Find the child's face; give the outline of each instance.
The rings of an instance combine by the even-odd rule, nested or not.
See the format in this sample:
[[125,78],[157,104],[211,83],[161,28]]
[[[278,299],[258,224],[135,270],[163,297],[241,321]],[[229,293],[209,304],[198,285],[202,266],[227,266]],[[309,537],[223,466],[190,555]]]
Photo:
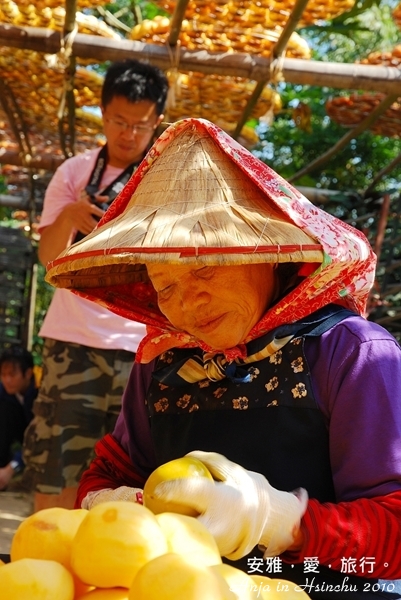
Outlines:
[[0,380],[8,394],[12,395],[17,394],[24,394],[28,387],[32,376],[32,369],[28,368],[24,375],[20,366],[11,362],[4,362],[0,368]]

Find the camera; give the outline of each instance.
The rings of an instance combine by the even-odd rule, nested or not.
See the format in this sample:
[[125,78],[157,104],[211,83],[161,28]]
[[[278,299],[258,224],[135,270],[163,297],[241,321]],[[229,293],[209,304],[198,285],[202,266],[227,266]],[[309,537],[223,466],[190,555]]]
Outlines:
[[[95,198],[93,197],[91,197],[91,201],[92,203],[100,208],[105,211],[109,208],[110,204],[106,202],[100,202],[102,203],[97,202]],[[99,217],[95,217],[97,216],[93,217],[99,220]]]
[[[107,202],[103,202],[99,203],[96,198],[95,194],[97,190],[94,190],[92,186],[89,185],[85,187],[85,191],[89,196],[90,200],[92,204],[97,206],[103,210],[105,211],[109,208],[110,204]],[[94,217],[98,222],[101,218],[94,215]]]
[[[96,199],[95,193],[94,192],[89,185],[85,189],[85,191],[89,196],[91,204],[98,206],[100,208],[105,211],[109,208],[110,204],[111,203],[103,202],[99,203]],[[82,232],[78,231],[73,241],[73,243],[77,242],[83,239],[85,236]],[[93,217],[96,221],[100,221],[101,216],[100,218],[96,215],[92,215]]]

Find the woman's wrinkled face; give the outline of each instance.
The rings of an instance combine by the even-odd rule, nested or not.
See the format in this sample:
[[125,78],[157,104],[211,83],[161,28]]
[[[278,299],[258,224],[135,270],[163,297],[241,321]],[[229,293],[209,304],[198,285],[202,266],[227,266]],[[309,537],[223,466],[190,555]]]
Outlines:
[[149,276],[158,296],[158,304],[161,311],[174,326],[191,334],[216,350],[223,350],[235,346],[244,341],[250,330],[261,318],[270,304],[275,293],[275,279],[272,264],[253,264],[229,266],[200,266],[149,264],[147,268]]

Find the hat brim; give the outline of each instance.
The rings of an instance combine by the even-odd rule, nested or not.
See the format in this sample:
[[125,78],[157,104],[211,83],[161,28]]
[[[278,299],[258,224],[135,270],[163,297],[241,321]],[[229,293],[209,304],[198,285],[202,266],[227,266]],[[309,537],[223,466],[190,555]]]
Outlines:
[[[56,287],[70,289],[89,299],[104,305],[119,314],[149,323],[159,313],[153,288],[148,279],[146,265],[152,263],[186,265],[215,265],[220,266],[262,263],[305,263],[322,264],[325,255],[321,243],[312,235],[293,222],[283,208],[292,196],[288,184],[216,126],[201,120],[189,119],[172,125],[162,134],[127,185],[93,232],[69,248],[48,266],[47,281]],[[147,312],[151,312],[151,320],[147,320]]]

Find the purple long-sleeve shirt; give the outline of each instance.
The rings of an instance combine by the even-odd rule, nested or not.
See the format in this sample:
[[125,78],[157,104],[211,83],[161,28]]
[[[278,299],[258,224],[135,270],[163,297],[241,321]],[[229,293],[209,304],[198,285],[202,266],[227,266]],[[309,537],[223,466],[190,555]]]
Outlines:
[[[317,403],[323,414],[329,430],[330,458],[337,501],[347,501],[362,497],[368,498],[393,492],[401,489],[401,348],[393,337],[383,328],[358,316],[352,316],[342,321],[318,338],[306,338],[305,352],[311,371],[311,378]],[[145,365],[135,364],[123,397],[122,410],[113,435],[130,457],[137,471],[146,478],[156,465],[145,398],[149,387],[154,366],[154,362]]]

